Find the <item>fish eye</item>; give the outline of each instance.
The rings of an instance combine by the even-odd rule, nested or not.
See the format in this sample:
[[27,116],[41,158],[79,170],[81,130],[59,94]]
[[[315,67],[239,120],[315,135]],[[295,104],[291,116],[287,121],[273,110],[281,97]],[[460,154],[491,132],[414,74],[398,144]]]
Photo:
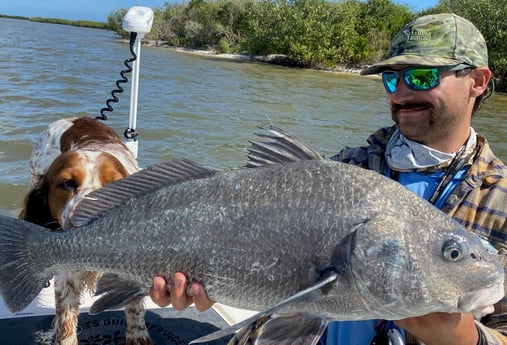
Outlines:
[[442,254],[444,259],[450,262],[456,262],[462,260],[464,256],[463,249],[461,245],[457,242],[455,240],[451,239],[444,242],[442,249]]

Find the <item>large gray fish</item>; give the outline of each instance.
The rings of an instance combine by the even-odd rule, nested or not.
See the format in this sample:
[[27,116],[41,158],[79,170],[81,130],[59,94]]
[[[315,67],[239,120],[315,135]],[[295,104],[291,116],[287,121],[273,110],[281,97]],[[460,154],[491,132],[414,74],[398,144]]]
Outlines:
[[202,282],[211,298],[232,306],[263,311],[254,317],[205,339],[223,336],[264,317],[267,322],[257,343],[295,344],[315,344],[329,320],[398,319],[435,312],[490,313],[493,304],[503,296],[504,269],[498,256],[487,251],[480,241],[449,217],[399,184],[371,171],[324,159],[280,131],[271,127],[273,143],[253,143],[250,160],[258,168],[220,171],[200,166],[186,159],[178,159],[146,169],[92,193],[81,204],[72,220],[77,229],[70,231],[53,231],[9,217],[0,217],[0,293],[11,311],[18,312],[27,306],[56,272],[76,269],[107,272],[99,282],[97,294],[104,294],[91,308],[92,313],[119,307],[147,294],[154,275],[170,277],[177,271],[185,272],[190,280]]

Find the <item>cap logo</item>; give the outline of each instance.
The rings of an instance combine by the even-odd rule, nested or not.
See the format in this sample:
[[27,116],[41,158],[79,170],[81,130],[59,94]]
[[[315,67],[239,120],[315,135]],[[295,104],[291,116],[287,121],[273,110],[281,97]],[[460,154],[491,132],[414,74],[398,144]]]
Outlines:
[[411,32],[410,31],[409,41],[423,41],[430,40],[432,35],[433,34],[429,31],[423,30],[415,30]]

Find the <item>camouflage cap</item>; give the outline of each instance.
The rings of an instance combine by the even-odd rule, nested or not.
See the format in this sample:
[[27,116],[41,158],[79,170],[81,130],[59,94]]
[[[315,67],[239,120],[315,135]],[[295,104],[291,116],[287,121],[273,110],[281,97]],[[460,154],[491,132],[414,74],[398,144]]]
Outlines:
[[445,14],[429,15],[418,18],[404,26],[402,30],[395,35],[391,43],[388,59],[375,64],[360,73],[366,75],[380,73],[394,65],[446,66],[465,64],[475,67],[488,66],[488,55],[486,43],[480,31],[468,20],[451,13],[443,13]]

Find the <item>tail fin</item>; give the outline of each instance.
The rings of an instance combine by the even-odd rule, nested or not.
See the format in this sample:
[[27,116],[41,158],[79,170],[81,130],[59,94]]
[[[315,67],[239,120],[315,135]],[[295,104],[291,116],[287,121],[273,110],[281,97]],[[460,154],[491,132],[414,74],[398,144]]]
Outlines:
[[35,298],[43,288],[45,283],[52,277],[43,277],[41,269],[37,267],[37,258],[34,257],[33,248],[27,247],[27,238],[33,238],[37,231],[40,235],[49,230],[37,225],[10,217],[0,216],[0,293],[3,298],[4,302],[11,312],[15,313],[20,311],[27,307]]

